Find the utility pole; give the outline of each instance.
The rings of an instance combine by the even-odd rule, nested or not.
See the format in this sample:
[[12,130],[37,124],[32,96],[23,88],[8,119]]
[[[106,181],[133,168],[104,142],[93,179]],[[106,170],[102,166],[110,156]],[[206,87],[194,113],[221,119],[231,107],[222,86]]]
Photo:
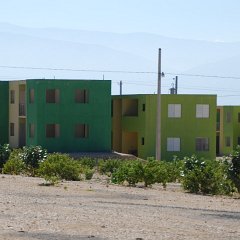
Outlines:
[[175,94],[177,94],[178,90],[178,76],[176,76],[175,79]]
[[120,95],[122,95],[122,81],[120,81]]
[[158,81],[157,98],[157,111],[156,128],[156,160],[161,160],[161,74],[162,76],[161,69],[161,48],[159,48],[158,59]]

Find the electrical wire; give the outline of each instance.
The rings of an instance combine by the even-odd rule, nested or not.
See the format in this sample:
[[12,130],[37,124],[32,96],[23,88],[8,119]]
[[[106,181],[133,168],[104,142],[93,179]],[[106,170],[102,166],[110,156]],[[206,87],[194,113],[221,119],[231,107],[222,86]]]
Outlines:
[[[117,73],[136,74],[158,74],[158,72],[150,71],[135,71],[115,70],[107,70],[87,69],[82,69],[64,68],[60,68],[40,67],[34,67],[18,66],[0,65],[0,68],[19,69],[39,70],[44,70],[59,71],[63,71],[82,72],[86,72],[105,73]],[[240,77],[236,76],[231,76],[211,75],[197,74],[177,73],[167,72],[163,72],[165,76],[166,75],[184,76],[193,77],[212,78],[231,79],[240,79]]]

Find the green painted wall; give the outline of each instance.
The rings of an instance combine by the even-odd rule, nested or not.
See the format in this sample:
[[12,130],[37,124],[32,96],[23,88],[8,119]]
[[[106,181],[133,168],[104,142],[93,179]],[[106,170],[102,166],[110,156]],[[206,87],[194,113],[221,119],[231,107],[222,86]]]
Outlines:
[[[222,106],[222,112],[221,112],[223,116],[219,119],[223,120],[221,124],[222,126],[220,133],[220,138],[222,139],[222,143],[223,143],[220,150],[221,155],[227,155],[231,153],[235,149],[238,144],[238,139],[240,136],[240,123],[238,119],[238,115],[240,112],[240,106]],[[231,144],[230,146],[226,146],[226,138],[229,137],[230,137],[231,141],[230,139]],[[227,120],[227,114],[230,113],[231,115],[231,120],[229,123]]]
[[[162,130],[161,141],[162,159],[171,160],[175,154],[176,155],[181,158],[195,154],[201,157],[212,159],[216,157],[216,96],[206,95],[162,95],[162,112],[161,110]],[[145,159],[148,157],[155,156],[156,142],[156,119],[157,95],[126,95],[122,96],[113,96],[113,101],[116,99],[138,99],[139,103],[138,108],[138,117],[126,117],[122,116],[122,132],[127,131],[134,131],[138,132],[138,156]],[[181,141],[181,152],[167,152],[167,137],[180,137]],[[202,119],[196,118],[196,104],[210,104],[210,114],[209,118],[204,118]],[[181,118],[168,118],[168,104],[182,104],[181,114]],[[196,137],[204,137],[209,138],[209,151],[196,152]],[[143,104],[145,104],[145,111],[142,110]],[[144,138],[144,145],[142,145],[142,138]],[[114,128],[113,130],[113,138],[114,136]],[[113,117],[113,123],[114,121],[114,115]]]
[[9,123],[9,83],[6,81],[0,81],[0,144],[8,143],[9,141],[8,135]]
[[[51,151],[67,152],[90,151],[111,151],[111,81],[89,80],[27,80],[27,86],[26,90],[27,98],[27,145],[41,145]],[[46,103],[46,89],[60,89],[60,103]],[[75,124],[88,124],[89,128],[89,136],[86,138],[76,138],[74,134]],[[75,89],[87,89],[89,92],[89,102],[85,104],[81,103],[75,103]],[[60,136],[56,138],[46,138],[46,124],[60,124]],[[29,124],[35,124],[35,133],[34,138],[30,138],[29,134]],[[35,103],[29,103],[29,95],[30,89],[34,89],[35,99]]]
[[[162,102],[162,157],[167,159],[171,159],[174,154],[181,158],[195,154],[199,157],[214,159],[216,156],[216,96],[204,95],[164,95]],[[166,152],[167,146],[167,137],[180,137],[181,141],[181,152]],[[182,113],[181,118],[168,118],[167,115],[168,108],[168,104],[181,104],[182,108]],[[209,104],[209,118],[196,118],[196,104]],[[209,138],[209,151],[196,151],[196,137],[200,137]]]

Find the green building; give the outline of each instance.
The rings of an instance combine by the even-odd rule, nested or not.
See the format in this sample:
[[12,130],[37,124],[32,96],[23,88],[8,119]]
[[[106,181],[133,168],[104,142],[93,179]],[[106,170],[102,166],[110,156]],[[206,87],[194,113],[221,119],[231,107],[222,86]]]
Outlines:
[[9,98],[9,83],[5,81],[0,81],[0,144],[8,143],[8,132],[9,114],[8,100]]
[[220,156],[225,155],[229,155],[235,149],[237,145],[240,145],[240,106],[218,106],[217,109],[217,120],[216,147],[217,155]]
[[32,80],[0,82],[0,124],[1,142],[9,143],[11,147],[15,148],[27,145],[40,145],[47,149],[51,152],[55,151],[64,152],[111,151],[111,81],[95,80],[41,80],[35,79]]
[[[200,157],[211,159],[216,157],[216,95],[174,95],[161,95],[161,159],[169,160],[176,156],[181,158],[195,154]],[[125,153],[130,153],[145,159],[148,157],[155,156],[156,150],[156,129],[157,95],[125,95],[121,96],[112,96],[112,146],[113,150]]]

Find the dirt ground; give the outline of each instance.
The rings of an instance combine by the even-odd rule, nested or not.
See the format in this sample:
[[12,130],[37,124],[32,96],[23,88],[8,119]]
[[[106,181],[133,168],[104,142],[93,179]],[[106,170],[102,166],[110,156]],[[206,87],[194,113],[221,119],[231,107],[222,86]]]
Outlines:
[[138,240],[155,239],[159,240],[164,239],[207,239],[211,240],[218,239],[240,239],[240,199],[228,197],[194,195],[183,192],[178,184],[172,184],[164,191],[160,185],[154,185],[152,189],[145,189],[140,187],[134,188],[108,184],[105,180],[101,180],[97,177],[90,181],[80,182],[63,182],[56,186],[42,186],[44,179],[16,176],[0,175],[0,240],[7,240],[76,240],[91,239],[95,240],[110,239],[129,239]]

